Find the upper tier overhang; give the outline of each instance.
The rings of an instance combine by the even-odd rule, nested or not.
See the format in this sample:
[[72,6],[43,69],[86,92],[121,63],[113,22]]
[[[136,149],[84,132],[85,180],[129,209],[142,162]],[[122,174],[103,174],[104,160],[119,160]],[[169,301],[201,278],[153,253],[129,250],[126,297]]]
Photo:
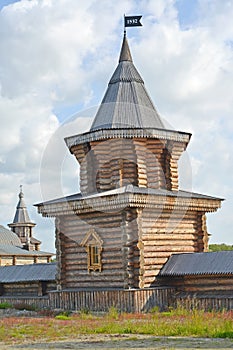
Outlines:
[[75,135],[65,138],[65,141],[69,149],[74,146],[88,142],[96,141],[100,141],[108,139],[125,138],[129,139],[136,138],[143,138],[167,140],[182,142],[188,144],[192,134],[188,133],[179,131],[155,128],[119,128],[109,129],[105,127],[105,128],[87,132],[85,133]]
[[100,211],[110,212],[114,210],[122,210],[127,207],[148,208],[174,210],[186,210],[206,212],[213,212],[221,207],[221,202],[223,199],[195,193],[181,190],[177,191],[169,191],[162,189],[156,189],[142,188],[131,185],[128,185],[123,187],[108,191],[87,195],[83,195],[80,193],[44,202],[44,203],[35,204],[39,213],[46,217],[54,217],[62,215],[82,214]]

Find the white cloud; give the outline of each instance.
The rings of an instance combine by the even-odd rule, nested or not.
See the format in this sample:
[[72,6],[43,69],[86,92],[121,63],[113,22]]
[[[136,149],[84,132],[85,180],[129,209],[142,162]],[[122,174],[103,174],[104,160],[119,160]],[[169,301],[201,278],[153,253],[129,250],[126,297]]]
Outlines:
[[[83,1],[69,0],[23,0],[3,8],[0,13],[0,44],[1,48],[0,65],[0,111],[1,125],[0,154],[0,179],[1,183],[0,200],[0,222],[4,224],[9,223],[13,218],[20,183],[24,184],[25,198],[32,217],[38,223],[37,229],[41,239],[49,245],[53,236],[52,224],[47,228],[47,220],[37,215],[33,203],[41,201],[46,195],[50,198],[59,194],[69,194],[78,190],[77,168],[75,161],[68,151],[63,140],[64,135],[83,132],[90,122],[90,118],[80,118],[70,129],[70,122],[58,129],[59,121],[53,110],[73,105],[86,106],[100,102],[108,81],[117,63],[123,28],[122,14],[143,14],[143,28],[128,28],[128,36],[135,64],[145,81],[146,86],[160,113],[177,129],[193,133],[188,150],[193,170],[193,190],[226,198],[223,208],[218,214],[210,214],[208,220],[214,240],[232,243],[231,231],[232,223],[231,213],[233,208],[231,178],[233,170],[232,154],[233,142],[233,97],[232,93],[233,87],[233,28],[232,24],[233,10],[233,2],[224,0],[199,0],[198,17],[184,31],[180,26],[175,0],[132,0],[115,2],[92,0]],[[60,175],[54,180],[54,169],[58,169]],[[49,157],[48,149],[55,150]]]

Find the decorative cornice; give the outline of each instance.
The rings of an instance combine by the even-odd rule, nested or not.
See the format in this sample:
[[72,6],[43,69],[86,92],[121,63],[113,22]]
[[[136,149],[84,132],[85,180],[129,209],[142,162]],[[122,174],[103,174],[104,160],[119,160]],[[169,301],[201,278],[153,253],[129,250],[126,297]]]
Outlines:
[[183,210],[207,212],[213,212],[221,207],[221,199],[211,199],[186,197],[177,196],[177,197],[143,194],[123,193],[118,195],[91,197],[93,198],[84,198],[79,200],[59,202],[61,203],[42,204],[38,205],[38,212],[44,216],[49,217],[54,217],[62,215],[82,214],[91,213],[98,211],[110,212],[114,210],[121,210],[126,207],[149,208],[167,210]]
[[65,141],[69,149],[74,146],[88,142],[100,140],[112,139],[119,138],[153,138],[169,140],[188,143],[192,134],[188,133],[177,131],[163,129],[145,128],[118,128],[116,129],[102,129],[89,132],[68,137],[65,138]]
[[88,231],[80,244],[82,246],[86,246],[88,242],[90,239],[91,238],[95,240],[99,247],[100,245],[100,248],[103,244],[103,241],[98,234],[94,229],[92,229]]

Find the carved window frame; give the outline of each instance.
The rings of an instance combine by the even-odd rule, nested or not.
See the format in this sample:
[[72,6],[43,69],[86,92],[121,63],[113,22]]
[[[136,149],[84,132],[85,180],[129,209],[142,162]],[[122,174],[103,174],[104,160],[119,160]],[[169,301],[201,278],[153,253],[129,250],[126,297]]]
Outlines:
[[93,228],[92,230],[88,231],[80,245],[86,248],[87,256],[87,266],[88,272],[94,271],[97,272],[101,272],[102,270],[102,248],[103,242],[97,233]]

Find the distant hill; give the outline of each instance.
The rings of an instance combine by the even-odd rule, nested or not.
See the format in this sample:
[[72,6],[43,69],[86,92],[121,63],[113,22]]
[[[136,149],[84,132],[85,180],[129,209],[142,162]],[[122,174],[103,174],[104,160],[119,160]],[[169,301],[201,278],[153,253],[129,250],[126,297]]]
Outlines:
[[222,243],[220,244],[210,244],[209,247],[209,251],[213,252],[220,251],[226,251],[233,250],[233,245],[229,245]]

